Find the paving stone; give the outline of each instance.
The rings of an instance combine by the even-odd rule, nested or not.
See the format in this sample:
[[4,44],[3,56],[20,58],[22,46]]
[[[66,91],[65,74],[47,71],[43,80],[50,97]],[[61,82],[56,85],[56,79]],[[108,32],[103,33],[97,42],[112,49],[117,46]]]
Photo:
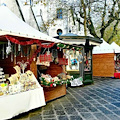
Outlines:
[[118,108],[112,105],[109,104],[104,106],[106,107],[110,110],[113,111],[120,110]]
[[85,106],[92,106],[92,104],[90,104],[90,103],[86,101],[87,102],[83,101],[85,102],[80,102]]
[[92,105],[102,107],[102,104],[98,103],[96,103]]
[[88,112],[90,111],[86,108],[81,108],[77,109],[79,112]]
[[120,116],[120,110],[118,111],[113,111],[114,113]]
[[81,113],[82,117],[83,117],[87,120],[92,119],[90,120],[94,119],[94,117],[91,113]]
[[47,111],[43,111],[43,115],[49,115],[54,114],[54,111],[52,110],[45,110]]
[[101,99],[100,97],[96,96],[94,96],[94,99],[98,99],[96,100]]
[[36,115],[30,116],[30,120],[42,120],[42,116],[38,114],[39,115]]
[[114,105],[120,108],[120,102],[115,102],[117,103],[111,103]]
[[71,101],[71,104],[74,105],[79,104],[79,102],[77,101]]
[[70,116],[70,120],[84,120],[79,116]]
[[53,107],[55,108],[53,109],[58,110],[62,110],[64,108],[60,105],[57,105]]
[[76,104],[73,106],[77,109],[81,108],[85,108],[85,106],[81,104]]
[[93,116],[94,114],[96,118],[100,120],[109,120],[109,118],[108,118],[104,115],[101,113],[94,113]]
[[110,114],[106,116],[111,120],[120,120],[120,116],[119,118],[117,115]]
[[41,119],[44,120],[56,120],[56,118],[50,118],[52,119],[46,118]]
[[69,102],[62,102],[61,104],[64,106],[71,106],[73,105]]
[[108,104],[108,102],[102,99],[96,101],[100,102],[98,103],[104,104]]
[[105,114],[111,114],[113,113],[109,110],[108,110],[104,107],[96,107],[103,112]]
[[58,120],[69,120],[67,116],[58,116]]
[[95,100],[89,100],[89,103],[92,104],[100,104]]
[[72,107],[71,109],[71,107],[67,107],[66,109],[65,107],[65,112],[66,110],[67,114],[72,114],[77,115],[78,114],[76,110],[74,110],[76,109]]
[[55,112],[57,113],[55,114],[60,115],[65,115],[66,114],[65,111],[62,111],[60,110]]
[[52,118],[56,118],[56,116],[54,115],[44,115],[43,118],[47,118],[51,119]]
[[94,107],[86,107],[90,110],[88,111],[94,112],[98,112],[98,109]]

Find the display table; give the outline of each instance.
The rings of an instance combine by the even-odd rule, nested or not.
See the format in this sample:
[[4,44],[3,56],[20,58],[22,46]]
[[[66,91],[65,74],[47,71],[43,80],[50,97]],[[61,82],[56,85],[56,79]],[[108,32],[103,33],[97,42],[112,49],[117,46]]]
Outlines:
[[39,88],[37,88],[33,90],[25,91],[27,92],[22,92],[17,94],[11,95],[1,96],[0,99],[0,120],[10,119],[11,118],[21,113],[26,112],[33,109],[43,106],[46,104],[45,101],[44,97],[43,88],[41,87]]

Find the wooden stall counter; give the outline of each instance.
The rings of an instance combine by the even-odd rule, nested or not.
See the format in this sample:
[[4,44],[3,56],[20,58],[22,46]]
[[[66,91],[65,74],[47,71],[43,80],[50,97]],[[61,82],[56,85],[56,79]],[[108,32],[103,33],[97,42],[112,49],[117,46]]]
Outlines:
[[46,102],[50,101],[63,96],[66,95],[66,84],[61,84],[63,85],[58,85],[55,87],[42,86],[43,88],[45,99]]

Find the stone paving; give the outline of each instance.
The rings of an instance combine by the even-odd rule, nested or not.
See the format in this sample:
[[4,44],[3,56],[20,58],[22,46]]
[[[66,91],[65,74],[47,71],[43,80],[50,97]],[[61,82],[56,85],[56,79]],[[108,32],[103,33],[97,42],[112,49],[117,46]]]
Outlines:
[[12,120],[120,120],[120,79],[104,78],[94,78],[94,84],[91,85],[87,85],[83,87],[68,87],[66,96],[60,98],[47,103],[47,105],[41,108],[38,108],[34,110],[22,114],[11,119]]

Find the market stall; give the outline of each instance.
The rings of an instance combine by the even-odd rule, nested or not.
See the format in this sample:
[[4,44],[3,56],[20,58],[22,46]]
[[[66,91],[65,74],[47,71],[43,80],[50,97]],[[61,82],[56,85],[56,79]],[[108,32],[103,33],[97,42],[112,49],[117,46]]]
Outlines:
[[93,76],[108,77],[114,77],[114,73],[116,72],[116,67],[115,67],[117,64],[116,60],[119,58],[115,56],[118,56],[116,55],[120,53],[120,49],[119,47],[115,47],[113,43],[113,46],[111,43],[111,45],[107,43],[107,42],[103,40],[103,43],[99,46],[94,47],[93,52]]
[[120,46],[119,46],[114,42],[112,42],[111,45],[113,47],[115,55],[114,57],[115,63],[115,71],[114,76],[115,78],[119,78],[120,80]]
[[[52,47],[56,43],[63,42],[61,41],[46,35],[36,30],[24,22],[20,19],[14,14],[5,6],[0,6],[0,17],[1,15],[0,24],[0,72],[0,103],[0,109],[1,113],[0,115],[0,119],[8,119],[13,117],[21,113],[29,111],[29,110],[37,108],[45,105],[46,103],[45,104],[44,90],[42,86],[38,83],[37,76],[37,67],[36,63],[37,57],[42,48],[47,48]],[[46,46],[43,44],[47,44]],[[63,88],[66,89],[66,87]],[[9,110],[8,108],[9,105]]]
[[[69,44],[72,45],[72,48],[67,52],[68,56],[68,61],[69,61],[68,65],[66,69],[67,69],[67,73],[77,76],[75,75],[78,74],[79,79],[79,81],[82,77],[84,86],[85,84],[89,84],[93,83],[92,74],[93,74],[92,67],[92,50],[94,46],[99,45],[102,43],[102,40],[88,36],[80,36],[72,33],[68,33],[64,35],[61,35],[60,37],[64,42]],[[78,49],[78,52],[76,52],[77,50],[75,49]]]
[[[42,48],[40,53],[39,54],[37,58],[37,60],[36,65],[37,63],[38,78],[40,83],[43,87],[45,95],[45,99],[47,102],[49,101],[60,97],[66,95],[66,86],[68,83],[72,78],[72,77],[66,74],[66,69],[65,71],[64,66],[68,64],[68,60],[65,57],[63,51],[63,49],[62,49],[57,46],[59,44],[57,44],[53,46],[46,49],[46,48]],[[45,47],[47,45],[43,46]],[[64,43],[63,45],[65,45]]]

